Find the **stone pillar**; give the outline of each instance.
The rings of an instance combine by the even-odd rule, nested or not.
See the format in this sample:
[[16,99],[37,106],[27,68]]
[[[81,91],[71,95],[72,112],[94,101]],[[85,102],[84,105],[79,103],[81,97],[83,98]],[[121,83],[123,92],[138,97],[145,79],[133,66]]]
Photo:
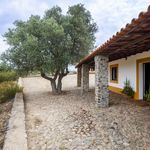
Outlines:
[[77,87],[81,87],[81,67],[78,67],[77,70]]
[[89,90],[89,66],[86,64],[82,64],[82,68],[81,71],[82,75],[81,80],[81,87],[82,93],[90,91]]
[[99,107],[107,107],[109,104],[109,98],[108,81],[108,57],[106,56],[101,55],[97,55],[96,57],[95,55],[95,98],[96,102]]

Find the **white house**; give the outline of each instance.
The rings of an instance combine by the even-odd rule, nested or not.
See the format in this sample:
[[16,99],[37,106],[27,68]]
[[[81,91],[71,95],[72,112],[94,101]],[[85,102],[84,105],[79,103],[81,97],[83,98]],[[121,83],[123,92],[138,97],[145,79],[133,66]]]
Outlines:
[[131,85],[135,92],[134,99],[143,99],[145,92],[149,90],[150,86],[150,5],[146,13],[140,13],[138,18],[132,20],[130,24],[127,24],[125,28],[123,28],[105,43],[96,49],[94,52],[87,56],[78,63],[76,67],[78,68],[77,82],[78,86],[81,86],[82,92],[88,91],[89,85],[89,69],[94,67],[95,71],[95,99],[98,105],[102,107],[108,106],[109,102],[109,90],[119,93],[121,93],[124,86],[124,82],[128,79],[130,81]]
[[148,52],[139,53],[135,55],[129,56],[129,57],[116,60],[109,62],[108,75],[109,89],[112,91],[119,93],[121,93],[122,90],[124,86],[124,82],[125,82],[127,78],[130,81],[131,85],[136,92],[134,98],[137,99],[143,99],[144,95],[145,92],[149,90],[150,84],[150,51],[146,51]]

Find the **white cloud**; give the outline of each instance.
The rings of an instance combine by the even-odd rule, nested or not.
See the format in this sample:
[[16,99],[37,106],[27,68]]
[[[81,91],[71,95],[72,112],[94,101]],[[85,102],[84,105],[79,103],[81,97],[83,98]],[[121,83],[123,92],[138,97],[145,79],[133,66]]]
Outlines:
[[149,4],[149,0],[131,0],[133,1],[127,0],[96,0],[92,1],[86,5],[87,7],[90,11],[91,12],[94,19],[98,25],[99,27],[99,31],[96,35],[97,39],[97,44],[101,44],[107,40],[109,38],[123,27],[125,27],[126,24],[131,22],[132,18],[137,18],[139,13],[142,11],[146,11]]
[[[38,15],[43,15],[44,11],[51,7],[55,5],[59,5],[65,13],[68,9],[68,6],[75,5],[73,4],[81,3],[85,4],[85,7],[91,12],[92,16],[97,24],[99,28],[99,30],[97,34],[96,35],[96,45],[102,44],[104,42],[123,27],[133,19],[131,18],[137,18],[139,13],[142,11],[146,11],[147,8],[149,4],[149,0],[96,0],[54,0],[56,1],[48,0],[10,0],[12,1],[7,0],[4,2],[0,2],[0,8],[1,6],[0,13],[0,29],[4,29],[5,31],[0,30],[1,34],[5,32],[7,28],[12,26],[12,22],[17,19],[22,19],[24,20],[28,18],[31,14]],[[0,52],[5,50],[7,47],[6,43],[3,42],[2,37],[0,37],[0,45],[1,47]],[[6,21],[6,17],[11,18],[11,22],[7,22],[3,23],[3,19]],[[5,16],[5,14],[9,14],[9,16]],[[2,14],[5,18],[1,18]],[[14,16],[14,20],[12,21],[13,16]]]
[[20,17],[25,19],[29,17],[32,14],[36,15],[36,14],[40,15],[44,15],[43,14],[46,9],[48,9],[48,5],[47,3],[43,1],[31,0],[12,0],[9,5],[10,6],[8,6],[11,11],[12,9],[16,12],[17,12]]

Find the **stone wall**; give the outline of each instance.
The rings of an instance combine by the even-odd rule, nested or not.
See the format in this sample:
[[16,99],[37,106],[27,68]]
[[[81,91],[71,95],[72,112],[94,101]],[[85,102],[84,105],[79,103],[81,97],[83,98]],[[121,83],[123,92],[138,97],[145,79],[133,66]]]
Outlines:
[[96,102],[99,107],[107,107],[109,103],[109,97],[108,82],[108,57],[106,56],[98,55],[96,56],[95,57],[95,98]]
[[82,69],[81,73],[82,71],[81,83],[81,87],[82,93],[90,91],[89,90],[89,68],[88,64],[82,64]]
[[[17,93],[15,97],[15,98],[12,109],[10,119],[9,118],[7,133],[6,133],[4,145],[3,150],[28,150],[27,145],[27,136],[25,126],[25,117],[24,108],[23,93]],[[21,88],[22,86],[22,80],[20,77],[18,83]]]

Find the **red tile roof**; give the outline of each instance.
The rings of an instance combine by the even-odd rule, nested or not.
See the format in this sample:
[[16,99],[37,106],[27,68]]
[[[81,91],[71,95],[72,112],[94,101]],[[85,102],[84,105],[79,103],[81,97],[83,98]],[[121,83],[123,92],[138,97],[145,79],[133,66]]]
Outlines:
[[97,55],[108,55],[110,61],[117,60],[115,59],[125,58],[131,55],[132,55],[146,51],[150,50],[150,5],[147,10],[147,12],[141,12],[138,17],[137,19],[132,19],[131,23],[130,24],[126,24],[126,26],[125,28],[121,28],[121,30],[114,35],[108,40],[105,43],[98,47],[90,54],[81,60],[76,66],[76,67],[80,67],[83,63],[89,63],[92,61],[94,61],[94,57]]

